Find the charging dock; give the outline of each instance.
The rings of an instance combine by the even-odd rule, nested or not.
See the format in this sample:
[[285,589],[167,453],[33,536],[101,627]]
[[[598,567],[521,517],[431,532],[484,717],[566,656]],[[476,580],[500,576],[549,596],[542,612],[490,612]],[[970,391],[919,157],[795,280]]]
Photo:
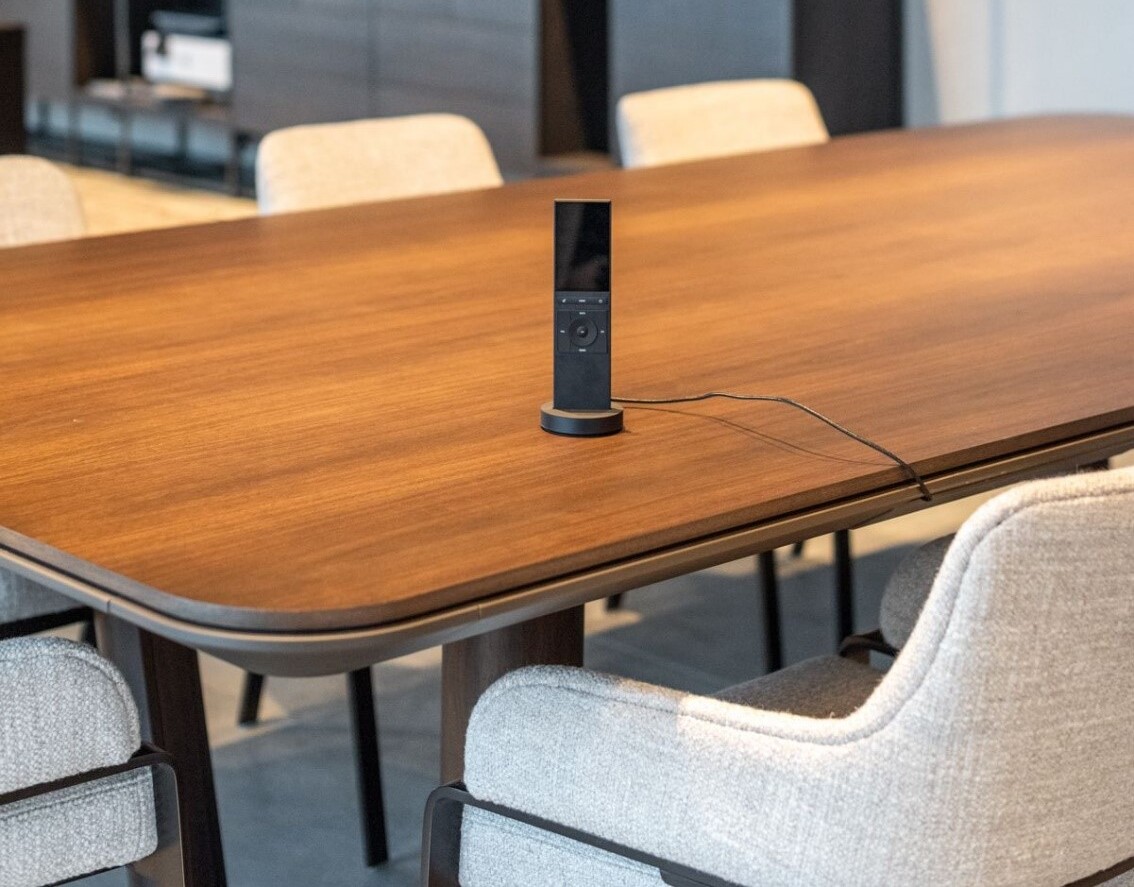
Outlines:
[[571,411],[554,409],[553,403],[549,402],[541,406],[541,426],[545,431],[566,436],[602,436],[615,434],[623,430],[623,412],[621,408],[612,408],[608,410],[590,411]]

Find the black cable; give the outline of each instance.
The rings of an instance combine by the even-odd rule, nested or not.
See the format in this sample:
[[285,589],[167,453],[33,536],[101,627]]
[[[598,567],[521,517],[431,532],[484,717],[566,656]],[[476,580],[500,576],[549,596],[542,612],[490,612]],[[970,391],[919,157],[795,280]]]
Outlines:
[[835,430],[889,458],[904,470],[918,487],[923,501],[932,501],[932,494],[918,471],[902,458],[882,445],[854,432],[819,412],[789,397],[770,395],[749,395],[726,392],[707,392],[702,394],[670,398],[650,399],[612,397],[612,402],[630,405],[660,405],[695,402],[718,398],[746,401],[759,401],[783,404],[798,409],[819,420]]

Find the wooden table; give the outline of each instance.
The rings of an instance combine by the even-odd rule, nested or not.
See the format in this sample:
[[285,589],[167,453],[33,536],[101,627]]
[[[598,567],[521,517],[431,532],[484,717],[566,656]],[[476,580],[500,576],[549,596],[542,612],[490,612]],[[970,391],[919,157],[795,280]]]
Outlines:
[[626,434],[595,440],[556,438],[538,430],[538,410],[551,386],[551,198],[611,197],[615,206],[615,385],[621,396],[651,397],[719,389],[792,395],[897,451],[922,471],[939,502],[1038,473],[1098,460],[1134,446],[1134,201],[1134,119],[1094,116],[846,138],[825,146],[657,169],[528,182],[490,191],[26,248],[0,253],[3,391],[0,561],[99,609],[105,642],[135,679],[151,730],[181,758],[194,885],[223,883],[220,858],[194,651],[205,650],[262,673],[303,675],[344,671],[430,645],[444,644],[444,776],[459,774],[465,719],[479,692],[501,672],[526,662],[581,660],[583,602],[828,531],[882,519],[926,505],[898,467],[807,417],[779,405],[724,402],[628,411]]

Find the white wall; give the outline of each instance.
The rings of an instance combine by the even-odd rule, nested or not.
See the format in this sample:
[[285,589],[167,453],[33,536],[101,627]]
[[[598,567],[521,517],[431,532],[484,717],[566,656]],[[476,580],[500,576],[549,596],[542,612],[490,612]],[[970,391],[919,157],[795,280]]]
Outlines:
[[1130,0],[906,0],[906,105],[908,122],[914,126],[1063,111],[1101,111],[1134,113],[1134,2]]

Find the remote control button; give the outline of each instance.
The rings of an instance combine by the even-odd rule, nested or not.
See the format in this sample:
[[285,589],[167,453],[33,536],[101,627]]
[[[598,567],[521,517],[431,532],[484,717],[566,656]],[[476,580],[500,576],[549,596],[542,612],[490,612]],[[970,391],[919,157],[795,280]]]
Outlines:
[[573,320],[569,329],[570,343],[577,348],[585,348],[593,344],[598,336],[598,330],[594,322],[589,317],[580,317]]

